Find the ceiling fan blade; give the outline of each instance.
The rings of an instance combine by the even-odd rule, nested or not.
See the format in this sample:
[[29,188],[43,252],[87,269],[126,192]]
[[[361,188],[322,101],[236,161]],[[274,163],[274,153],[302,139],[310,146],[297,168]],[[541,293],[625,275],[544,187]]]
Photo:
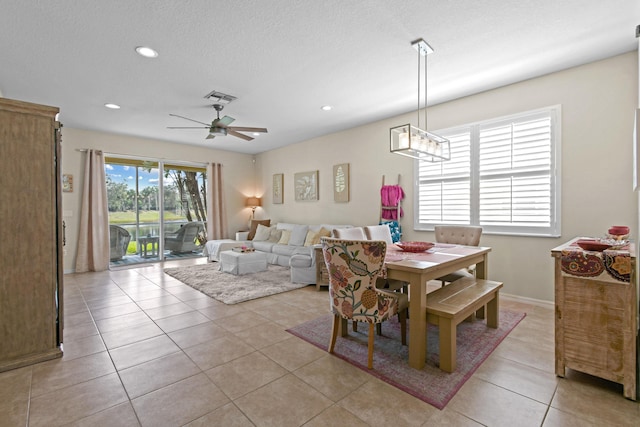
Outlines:
[[180,118],[194,122],[202,124],[207,126],[208,128],[209,124],[192,119],[183,116],[172,114],[168,114],[171,116]]
[[216,136],[212,134],[208,134],[208,136],[204,139],[214,139],[215,137]]
[[229,130],[240,131],[246,132],[250,132],[267,133],[267,129],[266,128],[246,127],[228,127]]
[[201,126],[197,127],[166,127],[169,129],[198,129],[209,128],[209,126]]
[[255,138],[253,138],[230,129],[227,129],[228,134],[245,140],[250,141],[254,139]]

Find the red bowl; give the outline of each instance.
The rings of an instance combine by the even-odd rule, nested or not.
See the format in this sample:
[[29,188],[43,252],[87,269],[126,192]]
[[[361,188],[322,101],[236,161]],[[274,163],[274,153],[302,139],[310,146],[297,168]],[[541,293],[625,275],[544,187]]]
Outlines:
[[628,226],[611,226],[613,227],[609,228],[608,233],[612,235],[624,235],[629,234],[630,230]]
[[584,250],[593,251],[602,251],[611,247],[613,245],[596,240],[588,240],[579,240],[575,243]]
[[415,241],[413,242],[405,242],[397,243],[397,246],[401,248],[404,252],[423,252],[433,247],[435,243],[427,242],[423,242]]

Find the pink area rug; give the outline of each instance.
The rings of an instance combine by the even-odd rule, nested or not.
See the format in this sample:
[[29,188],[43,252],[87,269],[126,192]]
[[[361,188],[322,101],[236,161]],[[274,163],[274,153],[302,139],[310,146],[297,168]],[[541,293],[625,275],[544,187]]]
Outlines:
[[[523,318],[526,314],[500,309],[500,327],[497,329],[487,328],[485,321],[463,322],[457,327],[457,369],[452,374],[439,370],[438,326],[429,325],[427,359],[425,367],[421,370],[416,370],[408,366],[408,347],[400,344],[400,327],[396,317],[382,324],[382,336],[376,335],[374,345],[374,367],[371,371],[367,367],[367,326],[363,324],[354,333],[349,321],[349,336],[345,338],[337,337],[334,355],[343,359],[382,380],[440,409],[444,408],[449,401],[482,363]],[[288,332],[322,349],[327,350],[331,331],[332,315],[326,315],[289,329]]]

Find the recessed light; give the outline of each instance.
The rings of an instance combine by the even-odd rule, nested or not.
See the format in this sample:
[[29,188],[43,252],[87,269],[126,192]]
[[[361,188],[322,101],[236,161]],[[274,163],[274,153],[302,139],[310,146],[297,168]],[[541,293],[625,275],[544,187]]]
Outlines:
[[320,108],[324,111],[328,111],[332,110],[333,107],[329,105],[325,105]]
[[149,47],[142,46],[138,46],[135,50],[140,55],[149,58],[155,58],[158,56],[158,52],[153,49]]
[[111,109],[119,109],[121,108],[120,105],[119,105],[112,103],[107,103],[103,105],[106,106],[104,107]]
[[255,132],[251,135],[256,136],[260,136],[260,133],[259,132]]

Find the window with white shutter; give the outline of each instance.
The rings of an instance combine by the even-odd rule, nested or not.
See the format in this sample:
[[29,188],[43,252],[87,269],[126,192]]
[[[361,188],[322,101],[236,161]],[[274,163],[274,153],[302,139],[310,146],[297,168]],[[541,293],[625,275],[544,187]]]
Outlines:
[[482,226],[485,233],[552,236],[560,235],[559,210],[560,181],[558,165],[560,141],[559,130],[560,106],[535,111],[434,132],[449,139],[451,143],[451,161],[433,163],[416,161],[416,230],[432,230],[436,224],[469,224]]

